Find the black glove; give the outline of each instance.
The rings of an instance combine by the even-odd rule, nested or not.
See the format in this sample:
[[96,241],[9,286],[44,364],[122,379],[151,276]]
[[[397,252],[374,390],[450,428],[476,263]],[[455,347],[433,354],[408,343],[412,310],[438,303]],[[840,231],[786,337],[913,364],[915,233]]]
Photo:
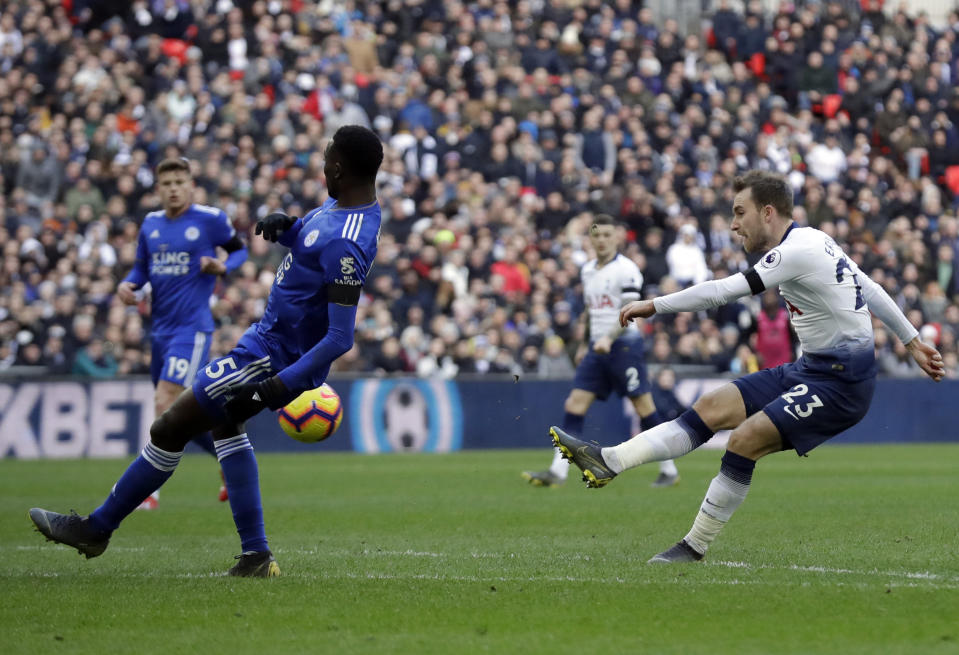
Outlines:
[[224,405],[224,410],[228,418],[235,423],[241,423],[254,416],[267,407],[274,410],[281,409],[289,400],[290,393],[278,375],[256,383],[241,384],[230,388],[231,399]]
[[293,216],[289,216],[281,212],[274,212],[256,222],[255,233],[257,235],[262,234],[264,239],[272,242],[276,242],[282,233],[291,228],[298,218]]

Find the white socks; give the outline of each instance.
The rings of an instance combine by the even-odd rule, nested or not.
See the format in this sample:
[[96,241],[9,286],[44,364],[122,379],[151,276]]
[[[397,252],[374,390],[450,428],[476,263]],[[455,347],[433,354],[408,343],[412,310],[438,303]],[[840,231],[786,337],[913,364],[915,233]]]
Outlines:
[[684,540],[695,550],[701,554],[705,552],[735,511],[741,504],[745,498],[749,488],[749,482],[744,484],[734,480],[721,471],[712,481],[691,529]]
[[673,476],[678,475],[678,470],[675,464],[675,462],[671,459],[660,461],[659,466],[660,473],[669,476]]
[[549,469],[550,472],[556,476],[565,480],[568,476],[570,462],[563,457],[559,448],[554,447],[554,457]]
[[617,474],[645,463],[673,459],[686,454],[694,449],[693,441],[677,419],[659,425],[637,435],[631,439],[616,446],[602,449],[602,456],[609,467]]

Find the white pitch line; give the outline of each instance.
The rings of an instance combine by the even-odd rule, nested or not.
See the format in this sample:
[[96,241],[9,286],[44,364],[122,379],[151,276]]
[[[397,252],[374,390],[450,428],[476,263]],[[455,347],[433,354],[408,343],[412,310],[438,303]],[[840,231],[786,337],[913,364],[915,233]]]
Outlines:
[[842,568],[834,568],[819,566],[806,566],[794,564],[779,566],[766,564],[754,565],[745,562],[729,561],[706,561],[707,565],[731,568],[782,570],[840,575],[847,575],[891,577],[924,580],[931,580],[947,582],[959,582],[959,576],[951,576],[929,572],[891,571],[881,571],[877,569],[865,570],[857,570]]
[[[671,579],[642,579],[632,580],[619,577],[607,578],[568,576],[496,576],[450,575],[438,573],[420,573],[398,574],[394,572],[379,572],[373,571],[361,572],[322,573],[297,571],[293,574],[287,573],[284,577],[291,581],[304,580],[370,580],[393,581],[427,581],[476,584],[509,583],[525,584],[532,583],[555,583],[616,585],[658,586],[663,584],[688,587],[703,586],[782,586],[781,581],[752,580],[735,578],[725,579],[690,580],[681,578]],[[174,573],[155,571],[147,571],[142,573],[124,572],[98,572],[94,574],[115,579],[214,579],[227,577],[226,571],[213,571],[205,573]],[[891,588],[913,588],[937,590],[959,590],[959,584],[908,581],[904,582],[833,582],[830,586],[864,589],[875,588],[878,583]],[[0,571],[0,578],[57,578],[63,574],[57,572],[26,572]]]
[[[814,573],[853,575],[868,577],[890,577],[959,583],[959,576],[952,576],[925,571],[921,572],[899,571],[881,571],[877,569],[861,570],[792,564],[779,566],[768,564],[753,565],[747,562],[717,560],[713,561],[707,559],[704,563],[709,566],[731,568],[781,570]],[[311,555],[346,557],[362,555],[369,556],[452,558],[465,558],[465,555],[426,551],[416,551],[409,549],[405,551],[364,549],[360,551],[339,550],[333,551],[324,551],[317,549],[278,549],[275,553],[282,554]],[[475,559],[516,559],[516,554],[509,552],[474,552],[469,552],[468,557]],[[593,561],[597,558],[593,555],[576,554],[562,558],[566,561],[575,560]]]
[[[483,576],[454,576],[438,574],[403,574],[371,572],[367,573],[316,574],[299,572],[293,577],[312,579],[336,579],[431,580],[457,582],[560,582],[602,584],[713,584],[722,585],[747,584],[764,585],[773,583],[759,580],[719,579],[693,582],[684,580],[631,580],[621,577],[600,578],[572,576],[491,577]],[[959,577],[926,571],[881,571],[877,569],[859,570],[819,566],[755,564],[740,561],[708,560],[703,563],[710,567],[752,570],[774,570],[883,579],[888,586],[910,588],[959,589]],[[518,559],[515,552],[471,552],[467,554],[454,554],[430,551],[404,550],[380,550],[365,548],[361,550],[325,550],[318,548],[281,548],[273,550],[277,555],[316,556],[329,559],[345,559],[357,557],[480,559]],[[116,577],[160,577],[193,578],[222,577],[225,573],[194,574],[190,573],[165,575],[147,572],[142,574],[110,574]],[[114,546],[109,549],[113,552],[145,552],[149,550],[171,550],[164,547],[151,548]],[[0,546],[0,550],[37,551],[50,545],[29,545]],[[0,577],[15,577],[19,575],[39,577],[57,577],[55,573],[18,573],[0,571]],[[578,554],[564,559],[593,561],[595,556]],[[850,586],[861,587],[876,583],[856,583],[832,582],[836,586]],[[889,582],[889,578],[905,579],[911,582]],[[918,584],[917,580],[932,584]],[[56,545],[59,550],[68,547]]]

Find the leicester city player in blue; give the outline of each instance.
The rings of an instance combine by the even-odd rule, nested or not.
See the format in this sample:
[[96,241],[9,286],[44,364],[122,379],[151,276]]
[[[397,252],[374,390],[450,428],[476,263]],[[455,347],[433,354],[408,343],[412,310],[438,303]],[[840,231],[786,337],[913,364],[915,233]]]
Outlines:
[[275,212],[257,223],[256,232],[291,249],[278,269],[263,318],[249,328],[232,351],[203,369],[194,382],[151,427],[151,441],[118,481],[103,504],[87,516],[60,514],[37,508],[29,510],[32,521],[48,539],[74,547],[89,558],[100,555],[107,548],[111,534],[134,508],[172,475],[190,438],[211,429],[217,453],[223,471],[242,551],[228,574],[247,577],[275,577],[280,570],[269,548],[264,526],[256,460],[243,423],[266,407],[277,410],[304,391],[322,385],[333,361],[352,347],[357,305],[365,279],[376,255],[381,213],[375,194],[375,178],[383,157],[382,144],[371,130],[356,125],[338,128],[326,150],[324,170],[330,200],[300,219]]
[[[246,260],[247,252],[225,212],[216,208],[192,203],[193,182],[188,160],[180,158],[162,160],[157,167],[156,189],[163,209],[147,214],[139,231],[135,266],[117,288],[117,297],[129,306],[137,303],[136,291],[149,282],[152,289],[151,376],[155,389],[155,416],[160,416],[193,381],[200,367],[207,363],[214,324],[209,302],[218,276],[232,272]],[[195,440],[202,448],[215,455],[211,438],[205,434]],[[154,509],[159,501],[157,491],[140,504],[140,509]],[[218,246],[229,254],[223,262],[217,256]],[[222,486],[219,500],[226,501],[227,490]]]

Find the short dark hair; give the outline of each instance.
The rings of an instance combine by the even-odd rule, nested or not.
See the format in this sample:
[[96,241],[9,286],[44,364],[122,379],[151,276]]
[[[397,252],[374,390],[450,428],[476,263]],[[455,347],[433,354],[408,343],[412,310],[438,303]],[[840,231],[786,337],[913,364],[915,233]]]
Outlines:
[[189,160],[184,157],[174,157],[162,160],[157,166],[156,171],[157,178],[164,173],[175,171],[181,171],[191,175]]
[[609,214],[596,214],[591,222],[591,225],[604,226],[608,225],[613,226],[617,226],[618,222]]
[[734,179],[733,186],[736,194],[746,189],[751,189],[753,200],[758,207],[769,205],[775,208],[780,215],[785,218],[791,218],[793,210],[793,192],[783,177],[766,171],[752,170],[743,175]]
[[332,140],[332,148],[339,155],[344,167],[350,175],[363,179],[374,180],[383,159],[383,147],[379,138],[371,129],[358,125],[347,125],[339,128],[335,133]]

